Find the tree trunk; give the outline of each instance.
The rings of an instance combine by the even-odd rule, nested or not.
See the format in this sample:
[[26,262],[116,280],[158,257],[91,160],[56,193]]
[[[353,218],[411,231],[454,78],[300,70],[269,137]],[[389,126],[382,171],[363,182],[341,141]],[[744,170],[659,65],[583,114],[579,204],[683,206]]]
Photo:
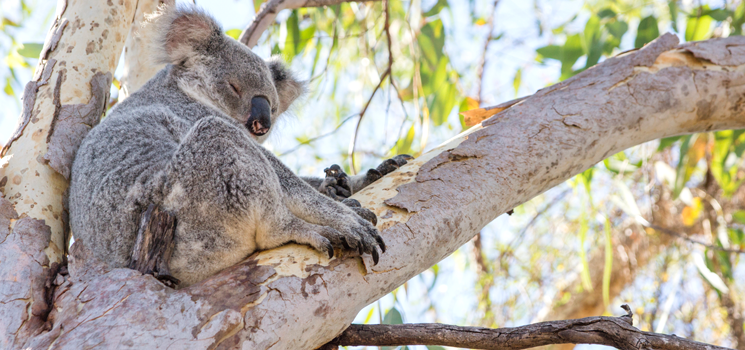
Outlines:
[[[186,348],[315,349],[342,332],[359,310],[452,253],[497,216],[581,172],[611,154],[652,139],[686,133],[745,127],[741,98],[745,97],[744,52],[745,38],[720,39],[677,47],[677,39],[668,33],[642,49],[607,61],[559,84],[546,88],[415,160],[353,196],[379,216],[378,226],[389,248],[376,266],[371,265],[370,257],[341,256],[330,260],[306,246],[290,245],[252,255],[247,260],[187,289],[175,290],[165,287],[152,277],[127,268],[110,270],[92,257],[85,247],[76,243],[70,251],[69,277],[42,278],[40,251],[49,241],[49,230],[32,230],[31,224],[41,224],[22,201],[0,200],[0,219],[13,227],[0,246],[4,280],[16,281],[13,287],[0,286],[3,291],[24,289],[34,293],[44,292],[52,312],[31,307],[35,322],[20,322],[26,309],[9,307],[15,302],[28,303],[30,296],[0,294],[0,312],[5,320],[18,320],[19,326],[3,325],[1,341],[9,348],[43,348],[78,349],[96,346],[103,348]],[[32,163],[38,158],[34,146],[46,144],[38,142],[14,143],[9,150],[14,162]],[[56,113],[50,108],[39,112],[34,128],[48,130]],[[61,191],[44,191],[35,197],[39,203],[61,203]],[[8,200],[17,193],[38,193],[15,184],[6,194]],[[108,51],[111,64],[98,72],[111,72],[119,52],[114,48]],[[66,63],[66,71],[89,58],[80,54]],[[62,227],[61,223],[51,229],[52,242]],[[19,172],[24,168],[13,165],[1,170]],[[123,25],[117,32],[123,38],[130,28]],[[134,6],[128,2],[129,17],[134,16]],[[63,177],[57,177],[59,188],[66,184]],[[36,103],[52,100],[49,93]],[[12,275],[10,271],[24,271],[25,275]],[[19,211],[28,215],[17,221]],[[48,175],[38,181],[51,181]],[[65,91],[73,95],[74,86]]]
[[81,140],[92,126],[97,124],[105,109],[114,70],[131,23],[136,1],[122,0],[103,2],[94,6],[84,1],[70,2],[60,0],[58,4],[55,20],[44,45],[34,77],[25,87],[19,127],[0,153],[0,190],[3,194],[0,204],[0,318],[0,349],[15,349],[45,333],[44,329],[52,304],[53,285],[62,283],[65,278],[57,273],[65,259],[65,250],[69,235],[67,231],[67,214],[62,199],[67,187],[73,157]]
[[143,25],[147,22],[148,17],[154,15],[157,11],[159,6],[165,5],[170,6],[174,4],[174,0],[140,0],[137,4],[137,8],[134,21],[127,37],[124,47],[124,59],[118,99],[120,102],[139,89],[160,70],[166,65],[152,61],[153,54],[149,51],[154,47],[147,40],[153,37],[149,32],[150,28]]

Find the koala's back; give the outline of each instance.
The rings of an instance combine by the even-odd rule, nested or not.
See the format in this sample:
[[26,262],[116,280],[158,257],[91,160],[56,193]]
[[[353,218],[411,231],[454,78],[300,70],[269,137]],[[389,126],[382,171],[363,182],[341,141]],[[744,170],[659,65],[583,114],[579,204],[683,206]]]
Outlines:
[[79,149],[73,166],[69,199],[71,229],[76,239],[80,240],[95,252],[98,258],[108,263],[113,267],[124,267],[129,263],[130,255],[136,236],[137,221],[141,212],[150,203],[159,203],[164,194],[165,168],[179,144],[180,140],[186,133],[203,107],[194,106],[174,85],[167,83],[168,68],[162,71],[142,89],[114,108],[110,114],[86,136]]

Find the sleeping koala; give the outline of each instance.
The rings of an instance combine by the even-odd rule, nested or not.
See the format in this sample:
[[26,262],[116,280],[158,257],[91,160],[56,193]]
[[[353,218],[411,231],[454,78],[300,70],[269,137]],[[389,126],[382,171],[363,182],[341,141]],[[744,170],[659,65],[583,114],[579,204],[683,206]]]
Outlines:
[[69,200],[70,222],[75,238],[85,243],[97,257],[113,267],[128,267],[137,232],[139,215],[152,203],[175,214],[177,221],[170,271],[186,287],[241,261],[254,251],[273,248],[291,242],[306,244],[333,257],[335,247],[371,254],[377,264],[379,247],[384,253],[385,245],[376,228],[356,213],[363,208],[350,208],[317,191],[339,193],[338,200],[358,190],[381,172],[368,174],[346,180],[339,174],[322,179],[301,179],[258,143],[267,138],[275,121],[305,89],[278,60],[265,62],[246,47],[224,34],[214,19],[194,7],[168,8],[153,24],[160,36],[158,43],[163,49],[161,60],[169,64],[138,91],[112,109],[111,113],[87,135],[80,147],[73,165]]

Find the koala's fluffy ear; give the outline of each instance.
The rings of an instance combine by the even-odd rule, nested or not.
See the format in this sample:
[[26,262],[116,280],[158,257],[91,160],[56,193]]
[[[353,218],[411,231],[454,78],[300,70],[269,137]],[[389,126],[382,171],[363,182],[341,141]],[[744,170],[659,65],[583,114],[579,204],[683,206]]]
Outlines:
[[160,50],[155,52],[162,53],[156,58],[162,63],[170,63],[175,65],[187,63],[188,59],[198,55],[200,50],[208,49],[210,45],[222,41],[222,29],[215,19],[196,6],[182,5],[161,7],[158,14],[150,19],[154,27],[156,38],[154,44],[159,46]]
[[306,91],[306,82],[298,80],[280,58],[275,56],[267,62],[267,64],[272,74],[275,86],[279,97],[280,103],[278,110],[278,114],[284,113],[296,99],[303,95]]

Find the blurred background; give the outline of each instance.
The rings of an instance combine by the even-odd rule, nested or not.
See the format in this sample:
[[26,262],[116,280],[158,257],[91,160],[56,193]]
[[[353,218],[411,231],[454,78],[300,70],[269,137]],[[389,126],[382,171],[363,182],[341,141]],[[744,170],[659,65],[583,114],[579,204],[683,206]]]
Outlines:
[[[471,241],[444,260],[360,312],[355,323],[437,322],[490,327],[510,327],[546,320],[624,314],[619,305],[627,302],[635,313],[634,324],[642,330],[666,333],[745,350],[745,264],[744,161],[745,129],[676,137],[646,143],[614,155],[583,173],[493,221]],[[350,174],[375,166],[384,159],[400,153],[419,155],[465,129],[460,111],[493,105],[526,95],[570,77],[621,52],[640,47],[667,31],[676,34],[682,42],[743,34],[745,5],[742,1],[576,0],[394,0],[348,3],[330,7],[282,11],[253,50],[264,58],[280,54],[300,77],[309,80],[309,93],[276,128],[266,146],[299,174],[321,176],[324,168],[337,162]],[[43,42],[54,15],[55,2],[39,0],[2,0],[0,7],[0,144],[6,142],[17,126],[22,88],[31,77]],[[263,0],[196,1],[221,22],[227,34],[236,38],[254,16]],[[113,82],[110,106],[116,104],[118,81]],[[443,349],[415,345],[409,349]]]

